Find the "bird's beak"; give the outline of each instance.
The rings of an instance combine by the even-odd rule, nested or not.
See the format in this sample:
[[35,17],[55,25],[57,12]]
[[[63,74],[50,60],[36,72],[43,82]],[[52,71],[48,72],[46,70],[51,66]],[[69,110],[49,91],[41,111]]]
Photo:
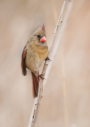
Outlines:
[[40,40],[40,42],[45,42],[46,41],[46,37],[44,35]]

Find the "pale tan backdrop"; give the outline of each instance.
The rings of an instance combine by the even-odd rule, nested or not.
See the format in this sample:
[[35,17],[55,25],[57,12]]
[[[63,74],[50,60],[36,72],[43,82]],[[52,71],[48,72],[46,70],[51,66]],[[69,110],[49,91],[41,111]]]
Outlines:
[[[68,122],[70,127],[90,127],[90,0],[75,0],[70,14],[68,20],[66,28],[64,35],[62,39],[62,44],[60,45],[63,53],[64,68],[66,77],[64,80],[66,83],[66,88],[67,92],[66,97],[67,101],[67,105],[64,104],[65,100],[63,94],[62,69],[61,70],[60,48],[59,48],[50,73],[49,78],[46,85],[43,99],[39,110],[39,114],[37,120],[37,127],[67,127]],[[39,27],[44,23],[46,27],[46,31],[48,44],[49,46],[51,41],[52,36],[55,26],[55,19],[54,12],[51,0],[0,0],[0,127],[27,127],[29,119],[32,109],[34,101],[32,94],[32,86],[31,75],[29,71],[27,76],[22,76],[20,63],[21,61],[21,55],[23,48],[31,34]],[[56,0],[57,15],[59,15],[60,10],[64,0]]]

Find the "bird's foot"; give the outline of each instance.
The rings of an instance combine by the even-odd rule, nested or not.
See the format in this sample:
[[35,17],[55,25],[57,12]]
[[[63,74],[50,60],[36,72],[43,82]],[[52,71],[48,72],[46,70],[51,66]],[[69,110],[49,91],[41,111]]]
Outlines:
[[44,74],[40,74],[39,77],[40,78],[43,80],[46,79],[42,76],[44,76]]
[[51,61],[49,57],[48,57],[44,60],[47,61],[45,60],[50,60]]

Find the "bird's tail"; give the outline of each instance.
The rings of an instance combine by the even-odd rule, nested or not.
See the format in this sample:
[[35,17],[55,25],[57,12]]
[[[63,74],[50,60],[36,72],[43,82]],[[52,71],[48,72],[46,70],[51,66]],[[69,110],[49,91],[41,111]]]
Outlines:
[[32,76],[33,88],[33,94],[34,98],[38,96],[38,92],[39,82],[39,75],[37,78],[32,72]]

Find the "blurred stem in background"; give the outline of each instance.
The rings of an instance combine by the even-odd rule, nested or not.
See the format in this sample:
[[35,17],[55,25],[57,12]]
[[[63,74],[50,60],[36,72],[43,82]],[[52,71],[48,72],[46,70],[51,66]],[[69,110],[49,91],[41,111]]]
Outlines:
[[[69,119],[68,110],[67,97],[67,93],[66,80],[66,75],[65,71],[64,60],[63,55],[62,46],[60,45],[61,46],[60,51],[60,59],[61,65],[60,63],[61,67],[62,80],[63,92],[63,96],[64,102],[63,100],[64,104],[64,113],[65,123],[65,127],[69,127]],[[52,4],[52,7],[54,15],[55,24],[56,26],[58,18],[57,11],[56,4],[55,0],[51,0]],[[60,73],[59,71],[59,75],[60,77]],[[58,69],[57,68],[57,70],[58,70]]]

